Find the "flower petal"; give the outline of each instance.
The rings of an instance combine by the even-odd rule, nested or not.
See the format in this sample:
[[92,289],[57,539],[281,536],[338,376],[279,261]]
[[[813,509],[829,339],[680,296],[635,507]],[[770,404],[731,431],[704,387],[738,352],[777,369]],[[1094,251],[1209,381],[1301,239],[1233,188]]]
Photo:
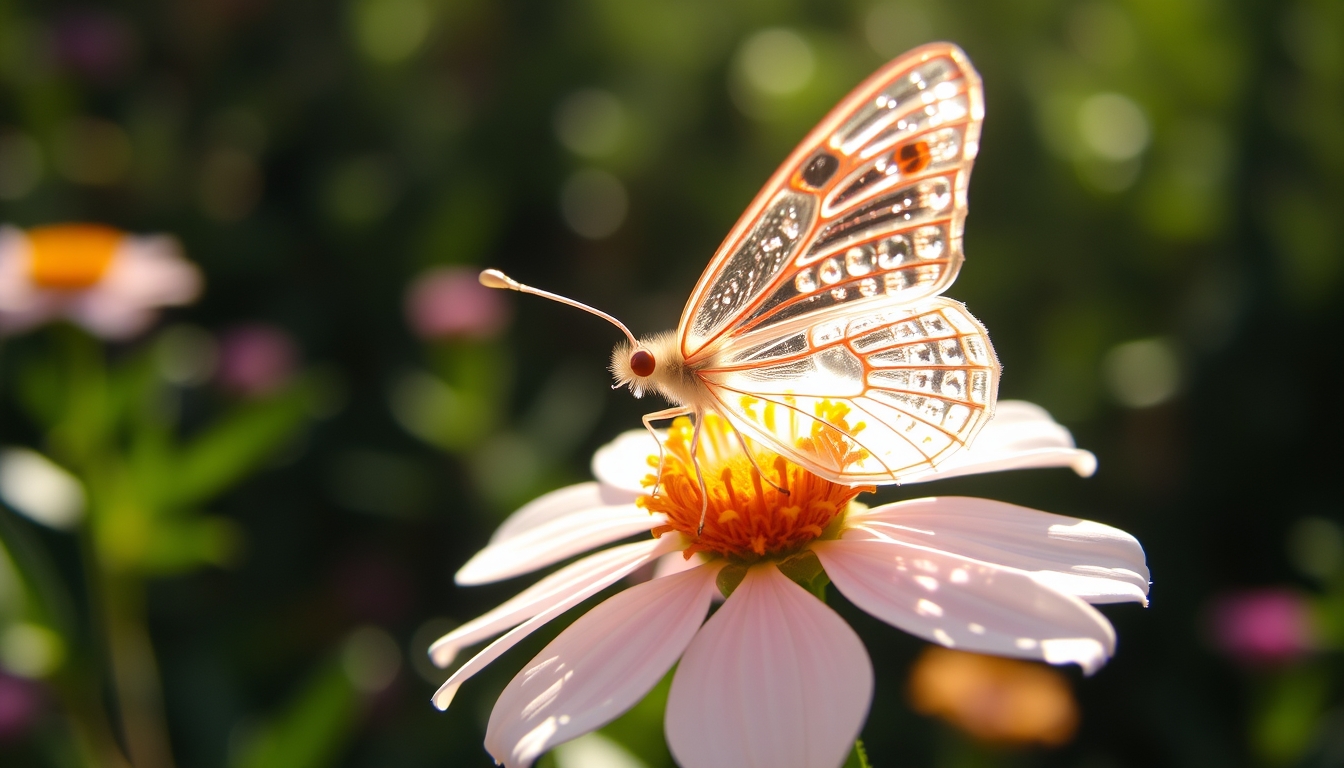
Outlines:
[[656,562],[652,578],[657,579],[669,576],[700,566],[706,562],[706,558],[699,553],[693,554],[688,558],[681,552],[672,552],[663,556]]
[[1022,571],[964,558],[950,553],[891,540],[844,538],[813,543],[812,547],[833,583],[847,599],[868,613],[903,630],[948,647],[1007,656],[1037,659],[1054,664],[1076,663],[1091,675],[1115,652],[1115,633],[1107,619],[1084,601],[1041,584]]
[[872,697],[873,669],[861,640],[834,611],[780,573],[774,566],[751,567],[745,578],[691,642],[674,677],[667,706],[665,724],[669,747],[682,768],[725,766],[749,768],[837,768],[844,762],[862,725]]
[[602,483],[640,496],[648,491],[642,484],[643,479],[657,470],[649,465],[649,456],[659,456],[660,446],[645,430],[629,430],[600,448],[594,455],[591,465],[594,476]]
[[665,517],[630,505],[609,506],[580,510],[546,522],[499,542],[493,542],[473,556],[454,576],[458,585],[478,585],[512,577],[548,566],[569,557],[650,529],[664,522]]
[[594,482],[587,482],[559,489],[545,494],[526,504],[503,521],[490,538],[490,543],[495,544],[524,533],[533,528],[569,514],[599,507],[628,505],[634,502],[638,494],[600,485]]
[[156,317],[156,309],[163,306],[188,304],[199,296],[203,282],[201,271],[197,266],[183,258],[180,245],[175,238],[161,235],[141,236],[130,235],[124,239],[106,273],[98,284],[79,294],[71,303],[68,311],[72,319],[100,337],[115,339],[127,338],[143,331]]
[[1068,430],[1054,421],[1042,407],[1024,401],[1000,401],[996,406],[994,416],[969,446],[958,451],[929,472],[904,480],[908,483],[930,481],[965,475],[1019,469],[1059,467],[1070,467],[1081,476],[1089,476],[1096,471],[1096,457],[1088,451],[1077,449]]
[[646,540],[608,549],[573,563],[549,575],[501,605],[477,618],[458,627],[435,642],[429,649],[430,658],[441,668],[449,665],[460,649],[474,644],[557,607],[563,611],[603,589],[676,545],[676,537],[667,536],[659,540]]
[[992,500],[964,497],[936,497],[884,505],[852,514],[849,523],[869,527],[884,537],[919,546],[930,547],[980,561],[1027,571],[1039,582],[1092,603],[1139,602],[1146,605],[1150,576],[1142,547],[1134,537],[1124,531],[1092,521],[1058,515]]
[[506,687],[492,710],[485,741],[487,751],[509,768],[529,766],[548,749],[607,724],[642,699],[679,658],[703,622],[716,591],[716,567],[709,566],[639,584],[613,596],[581,617],[546,647]]

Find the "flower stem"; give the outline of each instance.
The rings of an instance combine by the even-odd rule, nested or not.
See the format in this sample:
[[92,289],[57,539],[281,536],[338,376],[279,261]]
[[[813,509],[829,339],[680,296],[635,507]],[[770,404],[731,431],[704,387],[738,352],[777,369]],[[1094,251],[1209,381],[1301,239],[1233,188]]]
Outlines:
[[138,768],[173,768],[158,670],[145,621],[145,591],[143,582],[134,575],[109,573],[105,569],[101,575],[105,631],[116,702],[120,715],[123,734],[130,762]]

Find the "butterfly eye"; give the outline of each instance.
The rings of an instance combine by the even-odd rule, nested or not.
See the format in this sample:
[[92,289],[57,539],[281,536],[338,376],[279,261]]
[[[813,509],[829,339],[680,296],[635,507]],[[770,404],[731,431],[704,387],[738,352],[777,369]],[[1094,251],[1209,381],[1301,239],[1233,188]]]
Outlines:
[[835,173],[839,167],[839,160],[834,156],[825,152],[821,152],[814,157],[801,172],[802,181],[814,188],[821,188]]
[[924,170],[931,162],[931,151],[927,142],[921,140],[901,147],[898,154],[899,166],[902,173],[908,175]]
[[654,372],[656,365],[655,357],[647,350],[640,349],[636,351],[631,355],[630,362],[631,369],[637,376],[644,377],[650,376]]

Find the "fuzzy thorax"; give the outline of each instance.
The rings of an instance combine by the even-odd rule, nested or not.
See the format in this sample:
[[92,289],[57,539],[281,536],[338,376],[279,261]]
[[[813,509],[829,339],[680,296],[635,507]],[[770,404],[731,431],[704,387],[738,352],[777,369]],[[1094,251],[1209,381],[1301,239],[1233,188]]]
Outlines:
[[[669,331],[641,339],[637,348],[632,348],[628,342],[622,342],[616,346],[612,353],[610,369],[618,386],[628,386],[636,397],[641,397],[647,392],[656,392],[675,405],[688,407],[697,412],[707,411],[708,394],[697,376],[693,367],[687,364],[680,351],[675,332]],[[639,349],[645,350],[652,354],[655,362],[654,370],[647,376],[639,376],[632,368],[632,355]]]

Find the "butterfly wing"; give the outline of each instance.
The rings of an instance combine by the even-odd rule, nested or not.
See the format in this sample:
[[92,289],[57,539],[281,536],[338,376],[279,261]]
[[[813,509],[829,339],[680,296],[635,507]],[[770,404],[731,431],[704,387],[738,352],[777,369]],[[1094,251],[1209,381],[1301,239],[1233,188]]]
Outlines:
[[787,159],[748,208],[714,256],[689,299],[677,332],[682,355],[692,366],[709,358],[732,336],[823,314],[857,302],[906,305],[941,292],[954,278],[962,260],[961,239],[969,174],[977,150],[984,105],[980,80],[963,52],[953,44],[939,43],[920,47],[883,67],[841,102]]
[[817,474],[840,483],[887,483],[932,469],[943,458],[956,451],[988,419],[995,399],[999,367],[985,330],[958,302],[935,296],[911,308],[877,306],[813,324],[745,333],[701,376],[719,412],[745,433]]
[[980,79],[959,47],[942,43],[920,47],[882,68],[841,102],[784,162],[722,244],[692,294],[678,328],[681,351],[705,385],[715,409],[748,434],[819,475],[844,483],[888,483],[925,471],[969,441],[991,415],[1000,370],[983,327],[959,303],[936,297],[953,281],[962,261],[961,236],[967,208],[966,191],[984,112]]

